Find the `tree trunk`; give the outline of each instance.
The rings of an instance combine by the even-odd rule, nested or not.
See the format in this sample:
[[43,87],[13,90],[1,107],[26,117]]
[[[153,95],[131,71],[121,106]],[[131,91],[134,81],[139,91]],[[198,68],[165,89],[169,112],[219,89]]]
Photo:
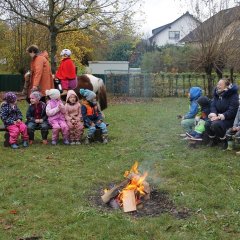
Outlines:
[[234,83],[233,72],[234,74],[234,68],[232,66],[230,69],[230,79],[231,83]]
[[212,66],[210,65],[206,67],[205,68],[205,73],[206,71],[208,85],[207,87],[208,91],[207,96],[210,98],[212,98],[213,87],[212,74],[211,76],[212,72]]
[[216,68],[216,73],[218,77],[219,80],[222,79],[223,75],[222,71],[223,69]]
[[56,58],[55,58],[57,51],[57,46],[56,41],[58,32],[53,30],[51,30],[50,33],[50,43],[51,51],[50,55],[51,63],[51,67],[52,73],[54,73],[55,75],[56,69]]

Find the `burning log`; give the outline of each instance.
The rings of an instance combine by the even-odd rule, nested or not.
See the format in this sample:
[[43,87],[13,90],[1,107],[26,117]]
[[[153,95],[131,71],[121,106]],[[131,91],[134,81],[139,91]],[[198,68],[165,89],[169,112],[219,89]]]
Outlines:
[[126,179],[119,184],[114,187],[106,192],[105,192],[103,196],[101,196],[102,200],[104,203],[108,203],[110,200],[118,195],[120,190],[122,190],[130,181],[130,179],[126,178],[128,179]]
[[128,212],[135,211],[137,210],[137,206],[138,204],[142,204],[142,200],[146,200],[150,199],[150,187],[148,183],[149,182],[146,182],[147,173],[145,172],[142,176],[138,171],[138,162],[135,162],[130,171],[126,171],[124,175],[126,179],[119,184],[108,190],[101,196],[103,202],[105,203],[109,203],[113,208],[122,207],[123,207],[124,212]]
[[126,212],[136,211],[137,210],[136,205],[135,193],[134,190],[123,190],[122,200],[123,204],[123,211]]

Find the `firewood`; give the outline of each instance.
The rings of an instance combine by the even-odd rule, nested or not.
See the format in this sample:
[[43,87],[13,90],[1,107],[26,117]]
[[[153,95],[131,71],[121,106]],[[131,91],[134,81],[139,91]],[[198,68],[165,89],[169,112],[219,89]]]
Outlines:
[[136,211],[137,208],[136,207],[135,193],[134,190],[123,190],[123,211],[126,212]]
[[110,200],[118,195],[120,190],[122,190],[130,181],[130,179],[126,178],[128,179],[126,179],[119,184],[115,186],[111,189],[109,191],[105,192],[103,196],[101,196],[102,200],[104,203],[108,203]]

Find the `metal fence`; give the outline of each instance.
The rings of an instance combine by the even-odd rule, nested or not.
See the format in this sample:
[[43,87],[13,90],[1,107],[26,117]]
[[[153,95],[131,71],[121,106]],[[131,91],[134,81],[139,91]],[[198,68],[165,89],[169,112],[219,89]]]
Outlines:
[[[141,73],[142,74],[132,73],[134,74],[123,72],[118,71],[116,72],[112,71],[110,72],[106,72],[105,77],[105,83],[107,88],[107,92],[112,94],[121,96],[122,95],[136,97],[165,97],[174,96],[178,97],[182,96],[186,96],[189,89],[193,86],[198,86],[202,88],[205,94],[208,94],[208,88],[207,90],[208,83],[206,74],[181,74],[163,73],[159,74]],[[211,80],[214,87],[218,80],[217,76],[213,75]],[[235,81],[237,81],[236,78],[235,76]]]

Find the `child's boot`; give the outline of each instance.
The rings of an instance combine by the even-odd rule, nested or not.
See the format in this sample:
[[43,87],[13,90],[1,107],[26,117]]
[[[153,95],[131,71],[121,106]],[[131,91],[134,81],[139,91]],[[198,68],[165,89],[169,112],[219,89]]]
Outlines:
[[29,145],[27,140],[24,140],[23,143],[23,147],[28,147]]
[[228,147],[228,142],[226,138],[224,139],[219,139],[221,140],[220,143],[220,147],[222,150],[226,150]]
[[11,144],[11,148],[14,149],[18,149],[20,147],[15,143],[13,144]]
[[103,144],[107,144],[108,142],[108,134],[102,134]]
[[229,139],[228,144],[227,150],[233,150],[233,141],[230,141]]
[[91,137],[87,136],[85,140],[85,144],[87,145],[90,144],[91,140]]

